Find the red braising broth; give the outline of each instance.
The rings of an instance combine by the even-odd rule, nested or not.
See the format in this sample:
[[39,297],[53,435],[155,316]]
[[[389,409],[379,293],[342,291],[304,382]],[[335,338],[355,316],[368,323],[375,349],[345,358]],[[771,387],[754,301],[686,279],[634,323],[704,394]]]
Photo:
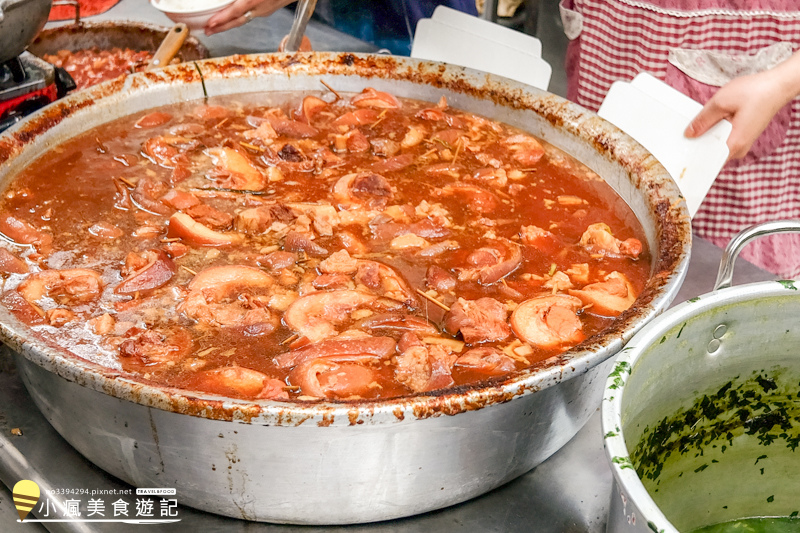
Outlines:
[[153,383],[241,398],[312,401],[396,397],[498,378],[560,353],[605,328],[632,303],[648,279],[650,257],[641,228],[628,206],[592,171],[555,148],[509,126],[439,104],[405,100],[370,89],[341,99],[332,93],[251,95],[173,105],[110,122],[52,149],[15,178],[0,207],[0,230],[7,239],[0,251],[0,269],[6,274],[2,301],[39,336],[86,359],[137,375]]
[[74,51],[60,50],[55,54],[44,54],[43,59],[56,66],[64,68],[72,77],[76,83],[77,89],[83,89],[102,82],[114,79],[124,74],[141,71],[149,64],[153,57],[153,53],[149,51],[139,51],[128,48],[113,48],[109,50],[104,50],[97,47]]

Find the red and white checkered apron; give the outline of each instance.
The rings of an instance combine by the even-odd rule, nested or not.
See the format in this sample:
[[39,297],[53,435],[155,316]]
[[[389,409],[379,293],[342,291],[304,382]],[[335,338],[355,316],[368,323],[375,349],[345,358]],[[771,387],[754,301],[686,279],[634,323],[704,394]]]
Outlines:
[[[614,80],[628,81],[641,71],[651,73],[698,101],[704,102],[719,88],[697,81],[670,60],[676,49],[703,50],[747,60],[771,45],[797,50],[800,46],[800,3],[795,0],[666,0],[651,2],[628,0],[561,0],[562,17],[567,35],[572,39],[567,52],[568,98],[596,112]],[[722,247],[741,229],[756,223],[783,218],[800,218],[800,101],[799,97],[779,113],[745,159],[729,163],[718,177],[693,221],[693,227],[699,235]],[[784,234],[761,239],[746,247],[741,256],[765,269],[785,277],[797,277],[800,272],[800,235]]]

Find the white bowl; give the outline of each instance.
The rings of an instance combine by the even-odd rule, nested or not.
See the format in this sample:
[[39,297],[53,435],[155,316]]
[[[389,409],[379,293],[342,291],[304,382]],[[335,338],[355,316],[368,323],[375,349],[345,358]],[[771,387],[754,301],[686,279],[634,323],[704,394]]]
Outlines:
[[234,2],[236,0],[210,0],[198,1],[176,0],[150,0],[151,5],[166,14],[168,18],[177,23],[185,23],[190,30],[199,30],[203,29],[208,21],[213,15]]

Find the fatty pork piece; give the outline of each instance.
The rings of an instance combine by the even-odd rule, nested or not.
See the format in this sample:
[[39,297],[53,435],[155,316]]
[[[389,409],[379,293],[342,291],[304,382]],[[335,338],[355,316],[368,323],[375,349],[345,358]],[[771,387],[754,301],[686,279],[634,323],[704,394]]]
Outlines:
[[410,314],[394,313],[378,313],[359,320],[354,324],[354,328],[356,328],[374,335],[387,335],[394,338],[398,338],[407,332],[413,332],[422,337],[436,337],[440,335],[438,328],[426,318]]
[[454,290],[456,286],[456,278],[446,270],[436,265],[432,265],[427,269],[425,278],[426,286],[442,294],[447,293]]
[[296,114],[298,119],[307,124],[310,124],[319,113],[328,109],[329,103],[313,95],[309,95],[304,97],[301,103],[300,108]]
[[491,376],[502,375],[514,371],[516,367],[514,360],[495,347],[485,346],[471,349],[459,356],[455,362],[456,366]]
[[588,251],[614,257],[619,257],[623,256],[636,259],[642,251],[642,244],[638,239],[632,238],[621,241],[614,237],[609,226],[603,223],[597,223],[589,226],[581,237],[580,242],[581,246],[585,247]]
[[360,309],[368,309],[374,311],[391,312],[400,311],[403,307],[400,302],[358,290],[331,290],[329,291],[319,291],[304,295],[293,302],[285,311],[283,320],[286,325],[301,336],[315,342],[338,335],[339,328],[349,323],[353,312]]
[[336,182],[333,189],[334,197],[341,207],[347,209],[359,206],[372,210],[383,210],[391,199],[396,191],[391,185],[386,178],[377,173],[364,172],[345,175]]
[[567,348],[584,340],[581,321],[577,314],[583,305],[581,300],[573,296],[557,294],[553,295],[536,297],[522,302],[513,312],[510,321],[515,334],[522,340],[533,346],[545,349]]
[[525,244],[530,245],[536,245],[542,242],[548,242],[556,239],[555,237],[551,232],[534,225],[529,225],[527,226],[522,226],[519,233],[521,241]]
[[633,287],[624,274],[614,271],[607,275],[603,281],[587,285],[579,290],[569,290],[569,294],[578,298],[586,305],[589,312],[605,316],[617,316],[632,305],[637,296]]
[[488,242],[483,246],[470,253],[466,260],[470,267],[460,269],[458,277],[460,281],[477,281],[486,285],[494,283],[505,277],[518,268],[522,260],[522,255],[520,246],[506,239],[496,239]]
[[217,231],[197,221],[186,213],[176,212],[169,219],[167,236],[170,238],[181,238],[184,242],[198,246],[219,247],[229,246],[240,243],[244,240],[244,236],[236,232],[227,232]]
[[325,248],[315,243],[311,237],[314,235],[309,235],[296,231],[291,231],[286,234],[283,250],[294,253],[303,252],[312,257],[325,257],[329,255],[329,251]]
[[[426,218],[410,223],[387,221],[387,217],[379,216],[370,221],[369,225],[374,240],[380,243],[389,242],[406,235],[412,235],[422,239],[436,239],[449,236],[452,232],[447,228],[437,221]],[[426,255],[434,256],[450,249],[457,249],[459,245],[456,241],[445,241],[441,243],[434,244],[431,248],[437,246],[436,250],[426,251]]]
[[191,334],[184,328],[177,326],[163,327],[146,328],[132,327],[125,332],[119,345],[119,353],[124,366],[133,365],[134,367],[143,366],[150,370],[155,370],[170,363],[174,364],[184,359],[191,352],[192,342]]
[[377,374],[373,369],[359,364],[342,363],[329,359],[314,359],[300,365],[290,373],[290,382],[300,387],[300,397],[352,399],[360,397],[369,391],[373,383],[376,383]]
[[101,296],[103,289],[103,283],[101,275],[93,270],[85,269],[68,269],[64,270],[45,270],[31,274],[18,286],[17,291],[23,298],[31,304],[35,304],[44,297],[50,297],[56,304],[71,306],[88,303],[96,300]]
[[282,204],[272,204],[244,209],[238,213],[235,219],[234,226],[237,231],[252,234],[262,234],[266,232],[273,223],[278,222],[287,224],[295,220],[296,216],[290,207]]
[[398,109],[402,107],[400,101],[393,95],[389,93],[377,90],[371,87],[367,87],[360,93],[351,98],[350,103],[356,107],[362,108],[369,107],[384,109]]
[[387,361],[395,352],[396,343],[391,337],[366,337],[342,338],[323,340],[279,355],[273,360],[279,368],[292,368],[289,377],[289,382],[300,387],[300,395],[316,398],[344,398],[360,396],[367,392],[376,381],[377,375],[371,366]]
[[410,308],[415,309],[419,307],[419,301],[411,287],[401,274],[391,267],[378,261],[365,260],[352,258],[346,250],[341,250],[332,254],[320,263],[320,271],[324,274],[353,276],[354,281],[378,295],[401,302]]
[[258,258],[256,263],[274,273],[278,273],[283,270],[291,267],[295,265],[299,259],[298,255],[290,252],[280,251],[275,251]]
[[355,337],[327,339],[304,346],[279,355],[274,358],[274,362],[277,367],[285,369],[294,367],[315,359],[329,359],[341,362],[362,363],[377,363],[388,358],[395,353],[396,342],[391,337],[379,336],[360,336]]
[[27,263],[22,259],[4,248],[0,248],[0,272],[15,274],[27,274],[30,270]]
[[226,230],[231,228],[234,218],[232,215],[206,204],[201,203],[187,208],[183,211],[197,222],[215,230]]
[[[290,209],[293,219],[302,217],[304,215],[310,219],[316,233],[322,236],[332,236],[334,233],[334,228],[338,226],[340,222],[340,218],[335,207],[329,204],[321,203],[295,202],[282,207]],[[296,213],[300,213],[299,217]]]
[[473,344],[503,340],[511,334],[511,330],[507,322],[508,311],[505,305],[493,298],[486,297],[475,300],[467,300],[461,297],[452,305],[445,317],[445,330],[454,335],[460,331],[466,343]]
[[502,188],[506,186],[508,181],[506,172],[503,168],[486,167],[476,170],[472,176],[467,179],[479,182],[491,187],[498,188]]
[[263,190],[267,183],[267,178],[250,160],[246,155],[232,148],[223,147],[206,149],[206,154],[211,158],[215,166],[209,173],[209,177],[214,180],[219,187],[238,190],[257,191]]
[[487,214],[493,212],[496,208],[502,204],[499,198],[492,192],[486,189],[472,184],[456,182],[445,186],[441,188],[438,194],[456,196],[469,211],[479,214]]
[[333,144],[333,149],[335,152],[340,154],[349,153],[353,154],[366,152],[370,147],[370,143],[366,136],[358,129],[353,129],[348,132],[334,135]]
[[279,108],[274,108],[267,111],[264,118],[268,121],[270,125],[278,135],[296,139],[306,139],[316,137],[320,131],[304,122],[290,119]]
[[222,395],[229,396],[259,399],[288,400],[289,396],[286,390],[286,384],[282,381],[268,376],[255,370],[237,366],[232,366],[199,372],[194,380],[197,387],[203,390]]
[[160,200],[170,189],[168,184],[156,178],[148,176],[144,176],[139,179],[134,188],[130,193],[131,198],[139,209],[158,215],[168,215],[172,212],[171,208]]
[[153,290],[163,286],[169,282],[177,271],[177,267],[170,257],[163,250],[148,250],[140,253],[130,252],[126,258],[125,265],[121,272],[124,278],[113,291],[118,294],[133,295]]
[[277,318],[273,316],[268,308],[269,297],[276,283],[270,275],[257,268],[243,265],[227,265],[207,268],[198,273],[188,285],[189,294],[178,307],[178,311],[202,324],[216,326],[243,326],[253,333],[265,334],[271,332],[277,325]]
[[39,253],[46,254],[51,251],[53,242],[52,236],[47,232],[40,229],[8,213],[0,213],[0,233],[10,240],[18,244],[29,245],[33,245]]
[[393,268],[378,261],[358,260],[358,267],[354,278],[357,283],[361,284],[384,297],[400,302],[412,309],[420,308],[419,300],[404,277]]
[[196,140],[174,135],[166,135],[164,136],[157,136],[146,140],[142,148],[142,154],[153,163],[165,168],[174,169],[179,165],[188,163],[187,153],[200,148],[200,142]]
[[522,134],[516,134],[503,139],[503,144],[507,146],[509,150],[512,154],[512,158],[528,168],[532,167],[538,163],[545,154],[544,147],[540,144],[538,140],[530,136]]
[[401,337],[397,347],[399,353],[396,357],[395,379],[415,392],[425,392],[452,386],[454,382],[451,374],[452,368],[458,356],[451,351],[448,346],[440,344],[424,344],[414,333],[408,332]]
[[160,201],[175,210],[186,210],[201,204],[201,200],[191,193],[183,190],[172,188],[167,191],[164,195],[159,198]]

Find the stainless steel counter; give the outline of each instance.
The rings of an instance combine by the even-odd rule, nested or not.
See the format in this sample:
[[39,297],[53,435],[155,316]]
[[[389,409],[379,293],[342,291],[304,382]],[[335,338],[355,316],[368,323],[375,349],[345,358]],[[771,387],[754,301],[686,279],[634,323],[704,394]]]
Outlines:
[[[600,431],[599,413],[595,413],[584,428],[563,448],[537,468],[504,486],[474,500],[446,509],[411,518],[381,523],[344,527],[314,528],[253,523],[221,517],[183,507],[179,509],[180,523],[155,526],[159,530],[179,532],[241,532],[294,533],[316,531],[353,533],[472,532],[502,532],[533,531],[545,533],[599,533],[605,530],[611,490],[611,473],[606,463]],[[44,488],[126,489],[130,487],[103,472],[84,459],[56,433],[34,406],[18,378],[6,352],[0,351],[0,479],[8,488],[21,479],[32,479]],[[678,295],[675,303],[711,291],[722,251],[706,241],[695,238],[687,279]],[[0,486],[0,531],[45,531],[38,523],[19,524],[9,489]],[[132,525],[117,523],[51,523],[45,524],[49,532],[128,532]],[[739,284],[769,279],[773,277],[740,259],[735,272],[735,283]],[[20,428],[23,434],[19,437],[11,433],[11,428]]]

